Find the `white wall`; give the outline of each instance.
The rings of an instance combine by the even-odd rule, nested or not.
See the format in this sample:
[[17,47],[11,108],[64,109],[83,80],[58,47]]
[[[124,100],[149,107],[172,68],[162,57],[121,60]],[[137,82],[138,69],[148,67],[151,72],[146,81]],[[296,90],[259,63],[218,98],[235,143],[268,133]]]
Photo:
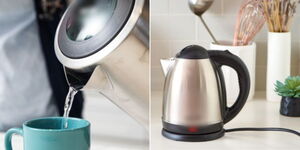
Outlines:
[[[197,17],[189,10],[188,4],[188,0],[151,0],[151,18],[152,62],[152,90],[161,90],[163,87],[164,78],[160,67],[159,60],[161,58],[171,57],[186,46],[192,44],[198,44],[207,48],[212,40]],[[215,0],[214,4],[204,16],[204,18],[218,40],[233,40],[234,28],[237,14],[242,0]],[[257,78],[256,83],[256,91],[264,91],[265,89],[266,72],[267,52],[267,29],[266,25],[256,37],[255,42],[257,42],[257,59],[256,74]],[[300,8],[295,18],[292,31],[292,38],[293,42],[292,47],[292,74],[296,76],[299,72],[299,53],[300,45],[299,41],[300,37]]]

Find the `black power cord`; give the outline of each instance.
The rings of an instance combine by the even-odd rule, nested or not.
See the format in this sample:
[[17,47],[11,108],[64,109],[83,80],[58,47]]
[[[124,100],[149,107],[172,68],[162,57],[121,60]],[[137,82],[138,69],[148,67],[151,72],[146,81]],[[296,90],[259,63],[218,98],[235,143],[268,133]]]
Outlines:
[[283,128],[233,128],[231,129],[225,129],[225,132],[229,132],[244,131],[274,131],[285,132],[294,134],[300,136],[300,132],[298,132],[294,130]]

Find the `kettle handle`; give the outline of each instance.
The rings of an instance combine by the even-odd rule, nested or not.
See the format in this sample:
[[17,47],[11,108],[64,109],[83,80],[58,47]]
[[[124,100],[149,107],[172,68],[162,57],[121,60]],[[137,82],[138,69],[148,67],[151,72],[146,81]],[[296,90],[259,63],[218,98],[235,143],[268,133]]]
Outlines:
[[[209,53],[210,58],[211,58],[216,66],[218,76],[220,81],[221,89],[222,103],[223,109],[224,123],[226,123],[233,119],[241,110],[245,104],[247,100],[249,94],[250,88],[250,78],[248,70],[246,66],[240,58],[230,53],[228,50],[224,51],[211,50]],[[224,65],[228,66],[232,68],[237,72],[239,83],[240,91],[237,99],[234,104],[230,107],[227,107],[225,82],[221,68]]]

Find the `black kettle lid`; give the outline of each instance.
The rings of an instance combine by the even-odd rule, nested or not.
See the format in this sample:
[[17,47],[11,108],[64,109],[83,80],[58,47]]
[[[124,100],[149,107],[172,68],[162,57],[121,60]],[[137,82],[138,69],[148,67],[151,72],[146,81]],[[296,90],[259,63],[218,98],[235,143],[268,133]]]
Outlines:
[[209,58],[209,56],[208,51],[204,48],[200,46],[196,45],[191,45],[184,48],[184,49],[179,52],[176,56],[176,58],[193,59],[205,59]]

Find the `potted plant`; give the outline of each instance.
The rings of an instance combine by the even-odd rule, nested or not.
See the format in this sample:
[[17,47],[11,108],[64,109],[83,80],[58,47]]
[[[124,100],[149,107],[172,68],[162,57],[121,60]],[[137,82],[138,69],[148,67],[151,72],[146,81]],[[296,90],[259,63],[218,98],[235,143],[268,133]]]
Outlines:
[[276,85],[275,92],[280,96],[282,96],[281,104],[280,109],[280,113],[283,115],[293,117],[300,117],[300,76],[296,76],[294,77],[290,77],[286,78],[285,82],[283,83],[279,81],[276,82],[275,87]]

